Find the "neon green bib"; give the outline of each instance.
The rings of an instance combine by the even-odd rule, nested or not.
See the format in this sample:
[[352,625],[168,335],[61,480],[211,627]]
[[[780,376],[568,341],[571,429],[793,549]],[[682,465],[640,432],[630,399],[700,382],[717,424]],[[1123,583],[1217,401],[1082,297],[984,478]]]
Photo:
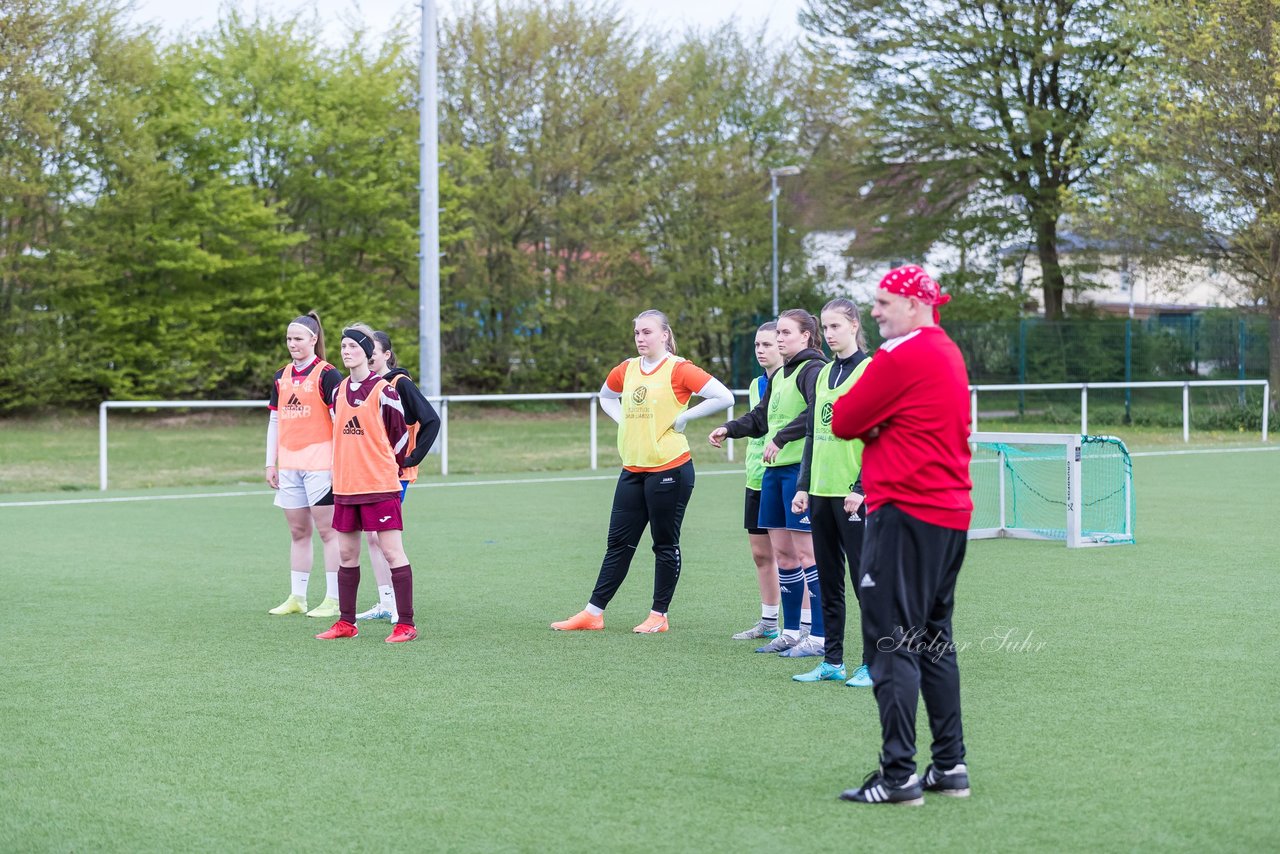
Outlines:
[[[764,437],[754,437],[747,440],[745,457],[746,477],[746,487],[759,491],[762,487],[762,480],[765,467],[763,461]],[[748,393],[749,409],[753,410],[759,403],[762,396],[759,390],[761,378],[753,378],[749,384]]]
[[834,389],[829,388],[829,378],[834,362],[824,366],[817,379],[814,407],[815,411],[813,445],[810,473],[810,495],[842,498],[851,492],[859,474],[863,447],[862,440],[846,440],[835,437],[831,430],[832,413],[835,400],[847,393],[871,362],[867,357]]
[[643,468],[659,467],[689,452],[689,446],[685,436],[672,430],[676,416],[687,408],[687,402],[683,404],[678,401],[672,386],[672,375],[675,365],[683,359],[669,355],[651,374],[644,374],[641,369],[641,360],[638,356],[627,361],[622,398],[623,417],[618,432],[618,448],[624,466]]
[[[806,410],[807,404],[797,384],[797,379],[806,360],[796,366],[789,376],[783,376],[783,368],[776,372],[771,379],[770,400],[767,416],[768,431],[764,438],[766,444],[774,439],[778,432]],[[798,464],[803,456],[803,441],[792,441],[785,445],[772,462],[765,463],[765,467],[777,467]]]

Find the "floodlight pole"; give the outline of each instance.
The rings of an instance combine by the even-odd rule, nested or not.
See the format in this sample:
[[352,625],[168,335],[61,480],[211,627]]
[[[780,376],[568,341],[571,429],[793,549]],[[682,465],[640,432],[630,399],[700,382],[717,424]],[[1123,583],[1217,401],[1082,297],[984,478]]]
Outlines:
[[437,48],[436,35],[436,0],[421,0],[422,48],[420,62],[420,173],[419,196],[419,383],[426,396],[431,397],[441,395],[439,233]]
[[777,204],[779,192],[777,177],[798,175],[801,170],[799,166],[783,166],[769,169],[771,184],[771,222],[772,244],[772,318],[777,319],[779,312],[779,264],[778,241],[778,221]]

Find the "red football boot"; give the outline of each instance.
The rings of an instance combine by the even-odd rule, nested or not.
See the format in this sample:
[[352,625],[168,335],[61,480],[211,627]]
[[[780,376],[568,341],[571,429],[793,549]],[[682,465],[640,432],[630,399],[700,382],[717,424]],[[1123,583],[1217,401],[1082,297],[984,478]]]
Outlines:
[[358,636],[358,627],[354,624],[340,619],[328,630],[315,636],[318,639],[326,640],[344,638],[353,638]]
[[401,643],[411,641],[416,639],[418,635],[415,627],[411,625],[402,623],[396,623],[392,633],[385,640],[386,643]]

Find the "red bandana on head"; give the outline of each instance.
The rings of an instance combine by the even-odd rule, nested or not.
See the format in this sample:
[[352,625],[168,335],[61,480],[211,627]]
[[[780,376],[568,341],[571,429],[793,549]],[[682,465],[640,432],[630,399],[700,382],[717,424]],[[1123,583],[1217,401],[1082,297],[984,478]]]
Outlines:
[[933,319],[935,324],[940,322],[938,307],[950,301],[951,296],[941,293],[939,285],[918,265],[906,265],[891,270],[880,281],[879,288],[898,295],[917,298],[923,303],[933,306]]

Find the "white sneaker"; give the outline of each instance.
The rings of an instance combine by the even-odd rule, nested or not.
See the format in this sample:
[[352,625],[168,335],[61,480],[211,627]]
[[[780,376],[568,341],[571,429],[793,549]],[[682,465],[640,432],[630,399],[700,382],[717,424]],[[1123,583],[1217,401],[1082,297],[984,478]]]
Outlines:
[[762,619],[756,623],[753,627],[738,633],[732,635],[732,640],[766,639],[771,640],[779,636],[779,630],[776,621],[771,625],[766,625]]
[[388,620],[392,622],[397,622],[397,615],[387,608],[380,601],[371,608],[363,612],[356,615],[357,621],[366,620]]
[[824,655],[824,641],[818,641],[811,635],[804,635],[796,645],[779,653],[779,656],[793,658],[819,656]]

